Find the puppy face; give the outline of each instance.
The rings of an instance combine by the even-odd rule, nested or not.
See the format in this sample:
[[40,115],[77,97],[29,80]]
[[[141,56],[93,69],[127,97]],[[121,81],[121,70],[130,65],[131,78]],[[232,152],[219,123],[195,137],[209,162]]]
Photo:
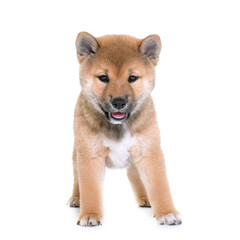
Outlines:
[[142,40],[133,37],[121,35],[112,35],[96,38],[85,32],[80,32],[77,38],[76,43],[78,58],[80,65],[80,80],[83,93],[95,109],[102,114],[113,124],[123,124],[133,114],[140,110],[142,106],[154,87],[155,73],[154,69],[157,63],[161,47],[160,38],[156,35],[152,35]]

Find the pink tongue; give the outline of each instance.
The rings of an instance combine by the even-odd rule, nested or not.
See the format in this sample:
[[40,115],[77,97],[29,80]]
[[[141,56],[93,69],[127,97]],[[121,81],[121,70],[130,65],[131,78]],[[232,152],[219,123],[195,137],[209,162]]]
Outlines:
[[112,116],[117,119],[121,119],[125,117],[126,113],[118,112],[115,112],[111,113]]

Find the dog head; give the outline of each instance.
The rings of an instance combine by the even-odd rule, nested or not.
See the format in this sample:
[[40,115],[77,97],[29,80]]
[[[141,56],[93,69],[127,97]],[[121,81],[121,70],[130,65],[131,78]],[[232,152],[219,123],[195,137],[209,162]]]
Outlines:
[[105,115],[108,120],[113,124],[123,124],[132,115],[140,111],[145,101],[149,96],[154,86],[155,78],[155,67],[157,64],[161,47],[161,42],[158,35],[151,35],[143,39],[138,39],[130,36],[122,35],[109,35],[97,38],[85,32],[80,32],[77,37],[76,42],[77,55],[80,66],[80,81],[83,93],[87,99],[98,112]]

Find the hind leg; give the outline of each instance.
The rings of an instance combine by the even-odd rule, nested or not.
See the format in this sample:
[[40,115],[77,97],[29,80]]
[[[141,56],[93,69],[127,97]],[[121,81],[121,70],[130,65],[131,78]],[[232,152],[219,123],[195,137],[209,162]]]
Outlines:
[[130,182],[132,186],[133,190],[134,191],[137,202],[140,207],[151,207],[146,191],[139,174],[135,166],[131,165],[128,169],[127,171],[127,175]]
[[76,152],[74,148],[73,153],[72,159],[73,161],[73,168],[74,182],[73,186],[72,195],[68,202],[69,206],[72,207],[79,207],[80,205],[80,196],[79,185],[79,181],[77,167],[77,163]]

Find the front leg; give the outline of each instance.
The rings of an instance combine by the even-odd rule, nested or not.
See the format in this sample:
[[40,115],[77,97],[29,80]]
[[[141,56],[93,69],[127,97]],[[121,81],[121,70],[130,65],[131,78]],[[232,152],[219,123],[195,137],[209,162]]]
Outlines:
[[154,215],[159,224],[170,225],[176,225],[181,224],[181,220],[180,216],[178,212],[175,208],[173,202],[166,174],[164,159],[163,154],[161,148],[153,145],[153,148],[148,149],[145,153],[141,151],[141,154],[133,154],[133,160],[137,168],[142,179],[148,194],[149,199],[153,210]]
[[78,225],[85,226],[92,226],[101,225],[102,220],[103,216],[102,199],[102,186],[105,170],[105,161],[104,157],[91,155],[84,152],[78,151],[77,156],[78,171],[79,175],[80,199],[80,215],[78,219]]
[[77,160],[76,151],[74,147],[72,158],[73,162],[73,168],[74,182],[73,186],[72,195],[68,202],[69,206],[72,207],[79,207],[80,203],[80,199],[79,186],[79,180],[78,173]]

